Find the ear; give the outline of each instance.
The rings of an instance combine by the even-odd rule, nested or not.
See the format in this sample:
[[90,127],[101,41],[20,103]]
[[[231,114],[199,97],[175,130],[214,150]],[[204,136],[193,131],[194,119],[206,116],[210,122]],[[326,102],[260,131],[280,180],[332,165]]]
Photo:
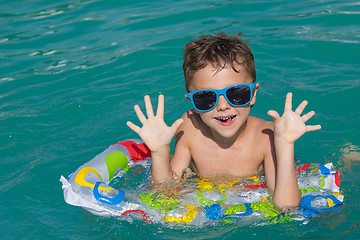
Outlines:
[[256,97],[258,89],[260,85],[259,83],[256,83],[256,86],[253,90],[253,96],[251,101],[250,104],[251,108],[255,103],[256,101]]

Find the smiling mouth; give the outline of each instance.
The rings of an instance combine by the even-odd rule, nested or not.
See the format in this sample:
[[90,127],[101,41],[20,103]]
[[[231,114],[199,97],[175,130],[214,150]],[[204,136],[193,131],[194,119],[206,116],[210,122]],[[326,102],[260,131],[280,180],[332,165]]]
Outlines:
[[217,120],[223,123],[227,123],[232,121],[236,116],[237,115],[232,115],[230,116],[216,117],[214,118]]

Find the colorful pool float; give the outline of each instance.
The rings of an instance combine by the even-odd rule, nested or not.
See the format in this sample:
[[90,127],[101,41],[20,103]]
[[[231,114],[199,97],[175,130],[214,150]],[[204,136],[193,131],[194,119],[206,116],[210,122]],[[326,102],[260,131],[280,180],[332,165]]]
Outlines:
[[135,193],[118,189],[117,183],[130,171],[139,165],[150,190],[150,182],[147,178],[151,164],[151,152],[141,140],[125,140],[113,145],[91,160],[80,167],[68,177],[60,176],[65,200],[68,204],[82,207],[93,214],[101,216],[118,216],[122,218],[129,216],[137,217],[147,222],[157,222],[201,225],[210,222],[219,221],[227,223],[238,221],[250,222],[265,220],[271,223],[305,219],[310,219],[315,215],[326,212],[338,210],[344,200],[344,196],[340,192],[339,172],[334,170],[332,164],[301,164],[296,167],[298,183],[302,196],[300,207],[297,211],[286,213],[281,213],[272,205],[264,176],[255,176],[244,179],[231,181],[217,185],[207,179],[200,179],[195,175],[188,177],[182,185],[181,190],[171,191],[148,190]]

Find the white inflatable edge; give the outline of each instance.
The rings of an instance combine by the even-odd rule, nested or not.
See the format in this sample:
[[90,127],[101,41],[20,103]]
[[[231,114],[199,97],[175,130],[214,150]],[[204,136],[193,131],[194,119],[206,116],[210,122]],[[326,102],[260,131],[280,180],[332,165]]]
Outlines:
[[64,195],[64,198],[65,202],[71,205],[75,206],[79,206],[91,213],[100,216],[121,216],[121,214],[128,210],[142,209],[142,205],[126,202],[122,202],[124,203],[120,208],[122,209],[116,209],[116,207],[112,208],[107,208],[100,205],[96,202],[87,200],[83,198],[72,189],[71,185],[68,181],[64,176],[61,176],[60,181],[62,183],[62,187]]

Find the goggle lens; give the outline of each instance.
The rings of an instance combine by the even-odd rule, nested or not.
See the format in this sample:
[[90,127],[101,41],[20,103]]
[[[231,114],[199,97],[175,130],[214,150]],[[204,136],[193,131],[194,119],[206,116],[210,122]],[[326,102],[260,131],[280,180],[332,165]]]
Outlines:
[[241,84],[222,89],[218,90],[206,89],[188,93],[188,95],[194,106],[196,110],[206,112],[204,111],[209,111],[213,109],[216,105],[218,101],[219,95],[224,95],[229,104],[235,107],[238,107],[246,105],[251,101],[252,95],[252,89],[255,88],[255,83],[250,84]]
[[247,86],[235,86],[237,87],[230,88],[226,91],[226,95],[229,101],[234,105],[243,105],[247,104],[250,100],[251,95],[250,90],[251,89]]
[[214,107],[217,100],[217,96],[215,92],[211,91],[200,91],[202,92],[198,92],[193,95],[193,102],[196,108],[203,111],[210,109]]

